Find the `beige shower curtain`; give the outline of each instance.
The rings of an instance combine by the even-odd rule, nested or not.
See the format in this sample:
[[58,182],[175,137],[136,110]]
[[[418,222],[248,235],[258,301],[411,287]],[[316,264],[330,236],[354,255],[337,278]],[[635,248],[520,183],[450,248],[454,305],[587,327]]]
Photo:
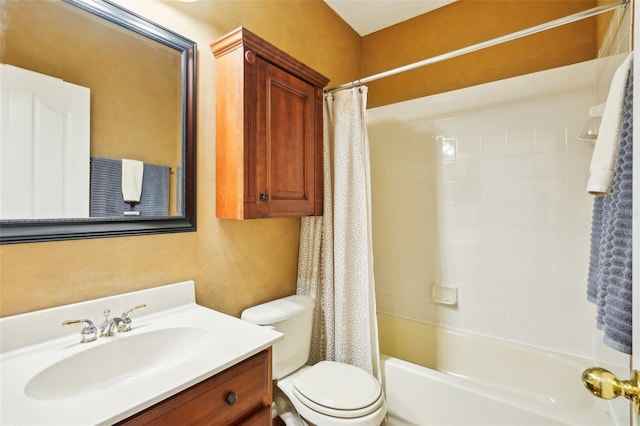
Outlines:
[[313,364],[322,360],[332,360],[354,365],[379,377],[379,353],[375,301],[371,223],[369,148],[365,118],[367,87],[360,87],[325,95],[324,106],[324,208],[322,217],[306,217],[302,219],[297,284],[297,293],[312,296],[315,300],[313,338],[309,363]]

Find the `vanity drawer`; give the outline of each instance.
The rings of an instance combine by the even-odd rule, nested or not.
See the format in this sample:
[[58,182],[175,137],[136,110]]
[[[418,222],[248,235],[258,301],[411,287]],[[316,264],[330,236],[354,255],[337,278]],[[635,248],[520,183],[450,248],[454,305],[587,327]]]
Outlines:
[[216,425],[225,426],[238,424],[264,426],[271,424],[270,406],[272,397],[271,366],[271,351],[268,349],[202,382],[119,423],[123,425]]
[[239,426],[259,426],[272,425],[272,413],[271,406],[266,406],[258,412],[254,414],[240,423]]

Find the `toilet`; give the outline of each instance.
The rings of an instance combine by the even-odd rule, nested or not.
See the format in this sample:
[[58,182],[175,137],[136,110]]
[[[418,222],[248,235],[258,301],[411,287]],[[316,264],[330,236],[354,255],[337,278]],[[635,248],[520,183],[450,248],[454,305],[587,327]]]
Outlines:
[[314,302],[309,296],[295,295],[272,301],[246,309],[241,315],[241,319],[260,325],[269,326],[285,335],[281,339],[274,343],[272,355],[273,369],[273,377],[279,388],[306,423],[319,426],[379,426],[385,417],[386,407],[384,396],[379,382],[367,372],[354,366],[334,361],[322,361],[312,366],[306,365],[310,349]]

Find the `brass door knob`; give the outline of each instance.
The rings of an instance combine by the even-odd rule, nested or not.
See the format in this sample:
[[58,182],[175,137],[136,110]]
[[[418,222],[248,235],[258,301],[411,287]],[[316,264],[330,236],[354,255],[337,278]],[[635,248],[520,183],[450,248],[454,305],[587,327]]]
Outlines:
[[630,380],[624,381],[619,380],[614,374],[605,369],[597,367],[593,367],[583,371],[582,379],[584,386],[594,395],[600,398],[607,399],[613,399],[619,396],[623,396],[631,401],[636,413],[640,415],[640,397],[639,372],[634,370]]

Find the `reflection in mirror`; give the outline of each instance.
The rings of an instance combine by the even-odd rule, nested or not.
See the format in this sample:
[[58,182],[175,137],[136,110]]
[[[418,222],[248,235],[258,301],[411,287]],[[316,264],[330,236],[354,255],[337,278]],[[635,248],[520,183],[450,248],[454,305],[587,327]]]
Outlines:
[[2,121],[0,167],[0,242],[7,243],[187,231],[195,230],[195,43],[104,0],[6,0],[2,3],[4,22],[2,36],[0,117]]

